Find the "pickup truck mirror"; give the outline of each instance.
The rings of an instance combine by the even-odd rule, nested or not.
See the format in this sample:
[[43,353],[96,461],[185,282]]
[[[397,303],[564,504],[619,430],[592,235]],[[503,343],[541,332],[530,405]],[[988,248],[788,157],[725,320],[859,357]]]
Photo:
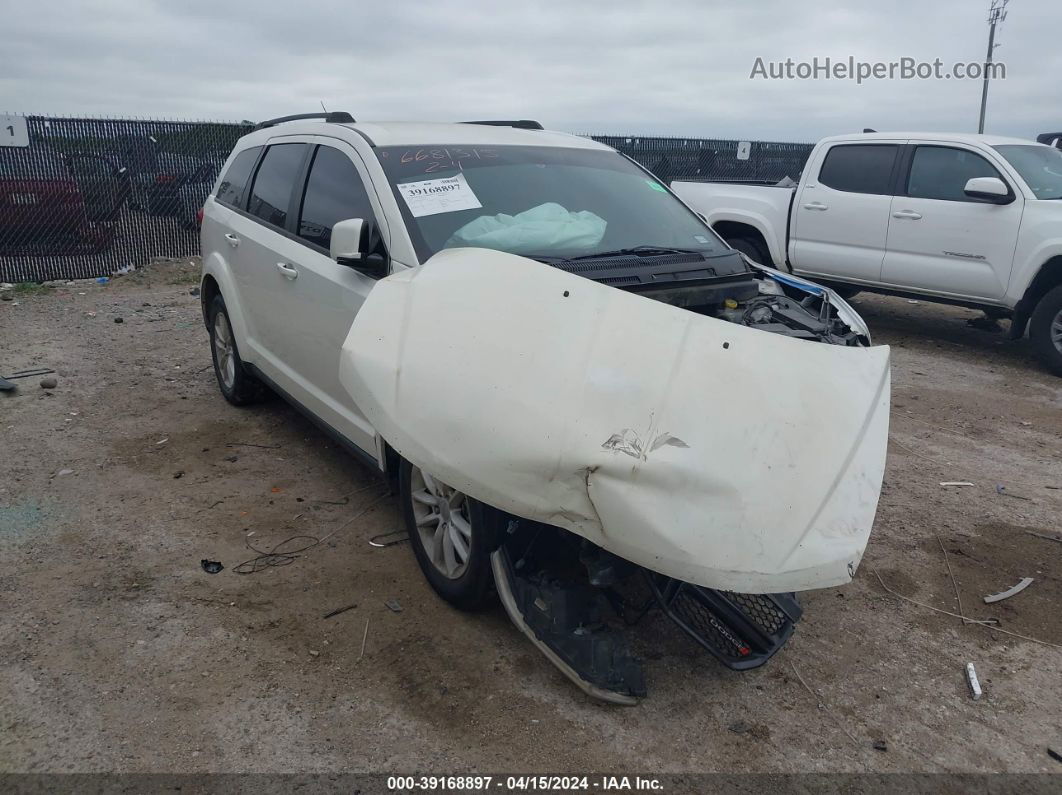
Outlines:
[[372,278],[380,278],[388,275],[388,258],[382,251],[382,245],[374,245],[374,230],[371,221],[359,218],[340,221],[333,225],[330,242],[330,255],[338,264],[350,267]]
[[971,198],[979,199],[998,204],[1007,204],[1013,202],[1015,198],[1006,184],[1000,179],[996,177],[978,177],[969,179],[964,188],[964,193]]

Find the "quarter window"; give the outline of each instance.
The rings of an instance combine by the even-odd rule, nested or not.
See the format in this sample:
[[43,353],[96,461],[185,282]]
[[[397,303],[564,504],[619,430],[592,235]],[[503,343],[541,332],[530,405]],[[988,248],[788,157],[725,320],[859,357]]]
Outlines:
[[307,144],[273,144],[267,150],[255,177],[247,211],[268,223],[282,228],[286,226],[287,213],[294,185],[300,169]]
[[837,190],[858,193],[887,195],[891,193],[892,174],[899,147],[895,145],[867,144],[835,145],[828,152],[819,173],[819,183]]
[[977,177],[1001,177],[998,171],[981,156],[968,150],[936,146],[919,146],[915,150],[907,186],[907,195],[911,197],[942,200],[976,202],[980,200],[965,195],[964,188],[969,179]]
[[309,174],[300,214],[297,234],[300,238],[326,249],[330,246],[332,228],[338,221],[359,218],[369,221],[373,216],[373,211],[363,182],[354,164],[347,155],[333,147],[323,145],[318,147]]
[[237,207],[243,207],[244,193],[251,172],[262,147],[252,147],[238,154],[226,172],[218,188],[215,199],[225,204]]

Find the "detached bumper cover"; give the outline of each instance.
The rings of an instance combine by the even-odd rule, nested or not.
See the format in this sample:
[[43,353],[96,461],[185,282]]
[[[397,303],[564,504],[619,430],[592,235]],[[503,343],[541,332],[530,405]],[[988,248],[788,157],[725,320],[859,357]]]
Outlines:
[[479,248],[442,251],[423,266],[384,278],[373,289],[351,327],[341,360],[341,381],[378,432],[403,456],[475,498],[515,515],[563,527],[649,570],[701,586],[744,593],[779,593],[848,583],[860,561],[872,527],[884,472],[889,410],[889,348],[854,349],[795,340],[700,315],[575,276],[525,258]]

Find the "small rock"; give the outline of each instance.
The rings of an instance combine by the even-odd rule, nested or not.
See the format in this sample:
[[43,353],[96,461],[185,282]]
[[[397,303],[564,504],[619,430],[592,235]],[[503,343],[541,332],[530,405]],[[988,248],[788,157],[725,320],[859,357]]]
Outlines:
[[873,749],[880,752],[884,752],[888,751],[886,742],[883,740],[876,740],[873,744]]
[[175,479],[179,479],[184,476],[184,471],[178,471],[173,474],[173,478]]
[[196,297],[200,296],[201,292],[199,287],[193,287],[189,292],[190,295]]
[[385,605],[393,612],[398,613],[402,612],[402,607],[400,603],[397,599],[390,599],[385,602]]
[[0,295],[0,300],[7,301],[13,301],[13,296],[8,292],[2,292]]
[[58,476],[66,476],[74,473],[74,470],[70,469],[61,469],[55,474]]
[[114,323],[119,324],[124,323],[124,318],[120,317],[115,317],[114,319]]
[[238,456],[234,455],[230,456],[224,458],[225,461],[231,462],[235,463],[234,462],[238,461]]
[[731,732],[738,734],[744,734],[750,732],[753,727],[744,721],[740,720],[729,725],[728,728]]
[[309,652],[310,656],[315,657],[319,657],[320,653],[319,651],[310,649]]
[[39,382],[42,389],[55,389],[57,386],[57,379],[53,377],[45,377]]

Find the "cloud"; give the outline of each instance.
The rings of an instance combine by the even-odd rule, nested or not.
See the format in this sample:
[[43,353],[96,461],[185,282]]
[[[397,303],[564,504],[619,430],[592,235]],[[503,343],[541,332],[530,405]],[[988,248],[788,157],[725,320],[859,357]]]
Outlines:
[[[666,2],[587,1],[502,3],[477,0],[379,3],[314,0],[281,4],[247,0],[170,2],[53,0],[46,5],[11,2],[5,12],[5,46],[0,53],[0,96],[8,112],[241,120],[319,109],[321,103],[366,119],[537,118],[549,127],[579,132],[658,134],[806,141],[860,128],[975,130],[981,81],[766,81],[749,79],[754,61],[821,58],[893,61],[906,56],[923,60],[978,61],[985,56],[987,3],[960,0],[915,4],[852,2],[842,9],[768,0],[757,2],[678,0]],[[1055,38],[1062,21],[1062,5],[1044,0],[1017,0],[1000,32],[996,57],[1007,64],[1007,79],[992,83],[987,130],[1028,137],[1062,125],[1057,84],[1062,62]]]

